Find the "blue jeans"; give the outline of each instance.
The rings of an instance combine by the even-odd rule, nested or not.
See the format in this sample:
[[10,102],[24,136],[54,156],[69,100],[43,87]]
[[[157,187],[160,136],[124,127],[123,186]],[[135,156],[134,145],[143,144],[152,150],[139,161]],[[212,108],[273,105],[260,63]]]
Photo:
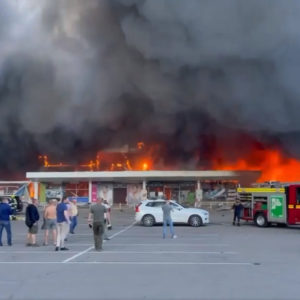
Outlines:
[[175,235],[174,232],[173,223],[171,217],[166,217],[168,218],[164,218],[163,221],[163,238],[167,237],[166,236],[167,225],[169,225],[170,229],[171,236],[173,237]]
[[0,246],[2,246],[2,233],[4,228],[6,229],[7,237],[7,241],[8,245],[12,245],[12,241],[11,226],[10,221],[0,221]]
[[71,216],[70,232],[70,233],[74,233],[74,230],[77,225],[77,216],[73,216],[72,218]]

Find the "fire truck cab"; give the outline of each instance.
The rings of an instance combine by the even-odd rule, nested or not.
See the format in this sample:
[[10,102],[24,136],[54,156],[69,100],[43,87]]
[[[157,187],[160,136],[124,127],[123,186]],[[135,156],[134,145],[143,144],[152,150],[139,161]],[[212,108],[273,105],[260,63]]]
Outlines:
[[286,185],[282,184],[281,186],[273,187],[237,188],[238,198],[239,198],[243,206],[241,217],[242,220],[253,221],[259,227],[266,227],[272,223],[284,225],[300,225],[300,184],[288,184]]

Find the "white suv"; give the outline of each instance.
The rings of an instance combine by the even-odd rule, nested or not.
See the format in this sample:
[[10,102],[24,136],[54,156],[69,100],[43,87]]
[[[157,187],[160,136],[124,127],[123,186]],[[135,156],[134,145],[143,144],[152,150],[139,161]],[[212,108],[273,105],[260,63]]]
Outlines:
[[[205,210],[197,208],[187,208],[179,204],[175,201],[171,200],[171,204],[173,207],[173,211],[171,212],[171,216],[174,223],[183,223],[188,224],[194,227],[198,227],[205,224],[209,224],[209,212]],[[137,205],[136,208],[135,221],[139,222],[145,226],[152,226],[156,223],[163,223],[163,214],[162,207],[165,203],[165,200],[161,199],[159,200],[146,200]]]

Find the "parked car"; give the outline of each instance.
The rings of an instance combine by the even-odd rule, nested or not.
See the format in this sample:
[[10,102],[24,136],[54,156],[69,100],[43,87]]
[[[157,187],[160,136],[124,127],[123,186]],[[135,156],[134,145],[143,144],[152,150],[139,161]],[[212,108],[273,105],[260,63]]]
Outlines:
[[21,213],[23,210],[24,205],[19,196],[14,196],[8,195],[10,196],[3,195],[5,196],[0,196],[0,203],[4,197],[5,198],[8,199],[9,204],[14,211],[14,214]]
[[[197,227],[209,223],[209,212],[205,210],[197,208],[188,208],[183,206],[179,204],[175,201],[171,200],[171,204],[174,208],[171,214],[173,222],[176,223],[189,224],[190,226]],[[136,208],[135,220],[140,223],[147,227],[152,226],[157,223],[163,223],[163,214],[162,207],[165,203],[165,200],[159,199],[161,200],[145,200],[138,204]]]

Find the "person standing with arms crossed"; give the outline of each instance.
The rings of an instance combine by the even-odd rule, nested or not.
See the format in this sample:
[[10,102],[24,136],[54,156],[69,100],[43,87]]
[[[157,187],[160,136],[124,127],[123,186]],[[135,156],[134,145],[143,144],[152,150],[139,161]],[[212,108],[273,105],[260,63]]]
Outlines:
[[103,199],[102,198],[98,198],[96,203],[91,206],[88,218],[88,223],[90,228],[93,228],[94,242],[96,251],[101,251],[102,249],[103,238],[104,228],[105,214],[107,211],[106,207],[102,204]]
[[172,218],[171,217],[171,213],[173,210],[170,200],[168,199],[164,205],[162,206],[163,214],[163,237],[165,240],[166,236],[166,230],[167,225],[169,225],[171,234],[171,237],[174,239],[178,237],[175,235]]

